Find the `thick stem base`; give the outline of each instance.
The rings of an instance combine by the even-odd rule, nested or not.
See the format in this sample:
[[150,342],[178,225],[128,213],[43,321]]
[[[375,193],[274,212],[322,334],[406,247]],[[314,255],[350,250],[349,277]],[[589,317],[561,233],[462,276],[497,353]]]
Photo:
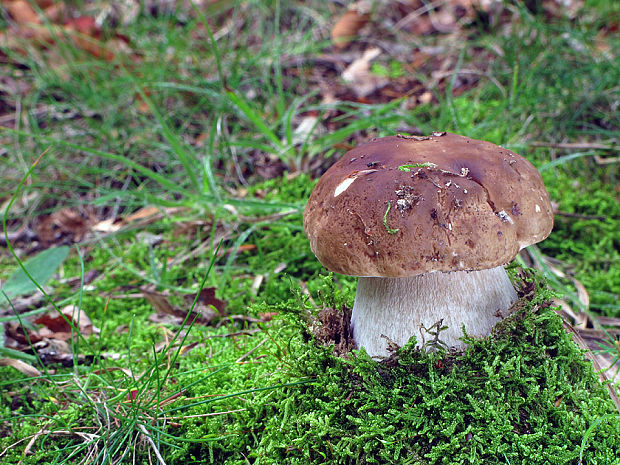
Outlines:
[[353,335],[358,347],[364,347],[371,356],[387,356],[388,339],[401,346],[407,343],[411,336],[415,335],[419,346],[435,338],[428,331],[436,332],[438,321],[449,328],[439,333],[439,340],[451,347],[464,348],[464,343],[458,339],[463,336],[462,325],[471,336],[487,336],[495,324],[507,315],[507,311],[517,299],[516,293],[503,267],[499,267],[480,271],[440,273],[429,273],[408,278],[391,278],[359,277],[356,296],[351,319]]

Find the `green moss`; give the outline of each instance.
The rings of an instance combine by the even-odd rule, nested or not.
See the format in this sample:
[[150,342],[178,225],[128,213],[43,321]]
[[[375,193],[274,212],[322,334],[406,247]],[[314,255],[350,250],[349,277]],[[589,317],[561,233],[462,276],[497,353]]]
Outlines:
[[[352,353],[346,358],[333,356],[332,348],[319,344],[308,330],[313,311],[302,297],[276,306],[259,305],[253,311],[280,311],[281,317],[275,325],[251,338],[220,340],[181,363],[187,371],[182,383],[194,380],[186,394],[189,399],[213,399],[182,410],[185,419],[181,427],[169,432],[184,440],[165,450],[168,463],[186,462],[189,456],[195,463],[260,464],[390,464],[578,464],[582,454],[582,464],[620,464],[620,417],[590,365],[562,327],[562,321],[546,303],[550,295],[542,283],[534,282],[521,300],[515,313],[501,324],[489,340],[471,340],[465,353],[438,352],[426,354],[415,350],[413,341],[383,363],[373,361],[362,351]],[[325,304],[340,305],[347,299],[330,278],[322,293]],[[203,354],[215,353],[222,366],[190,370]],[[240,355],[249,353],[242,363],[236,363]]]
[[[374,362],[362,351],[346,359],[334,357],[329,349],[308,343],[291,344],[287,359],[300,379],[312,379],[310,383],[277,391],[259,398],[252,407],[254,427],[260,430],[257,444],[250,444],[244,453],[256,459],[256,463],[410,463],[427,464],[488,463],[556,464],[577,463],[583,446],[583,463],[620,463],[620,418],[616,412],[594,426],[598,419],[615,412],[608,393],[563,328],[561,320],[545,302],[549,295],[542,285],[537,285],[536,293],[521,300],[521,308],[503,323],[489,340],[472,340],[464,355],[442,352],[423,354],[407,345],[385,363]],[[584,434],[589,428],[594,429],[586,442]],[[300,337],[311,338],[308,332]]]

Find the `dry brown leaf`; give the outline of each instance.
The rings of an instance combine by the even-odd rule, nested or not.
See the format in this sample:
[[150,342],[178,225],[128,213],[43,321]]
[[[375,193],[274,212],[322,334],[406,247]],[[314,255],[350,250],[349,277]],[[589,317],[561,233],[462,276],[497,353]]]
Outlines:
[[370,13],[371,5],[369,1],[361,0],[350,5],[348,9],[333,26],[330,35],[334,46],[338,48],[344,48],[353,40],[358,33],[368,22],[370,18]]
[[432,25],[437,32],[444,33],[451,33],[457,31],[460,27],[455,9],[452,5],[446,5],[440,9],[435,13],[429,11],[429,17],[431,20]]
[[76,47],[87,52],[96,57],[105,59],[110,62],[114,57],[113,53],[108,49],[101,40],[102,34],[102,29],[96,23],[95,18],[88,16],[80,16],[82,17],[72,18],[66,21],[64,25],[65,30],[69,32],[76,32],[68,35]]
[[605,157],[598,155],[594,155],[595,162],[599,165],[605,165],[620,162],[620,157]]
[[[55,311],[52,311],[35,318],[34,323],[42,325],[49,330],[52,334],[45,334],[46,337],[52,336],[57,339],[64,340],[69,340],[72,331],[71,322],[76,330],[83,335],[97,334],[100,330],[92,324],[92,322],[83,309],[75,309],[73,305],[68,305],[61,310],[62,316]],[[39,333],[41,336],[41,329]]]
[[343,72],[341,77],[349,86],[359,98],[365,97],[371,94],[375,91],[389,83],[389,79],[385,77],[374,75],[370,70],[370,63],[381,54],[380,48],[370,48],[359,58],[353,61]]
[[598,320],[601,325],[614,327],[615,328],[620,328],[620,318],[614,317],[598,316]]
[[417,18],[413,21],[407,26],[407,30],[414,35],[419,36],[423,36],[432,34],[435,30],[431,19],[428,15],[424,15]]
[[64,25],[67,31],[75,31],[88,36],[95,37],[99,37],[101,33],[101,29],[96,23],[95,18],[88,16],[80,16],[75,18],[71,18],[66,21]]
[[39,240],[46,245],[61,243],[69,236],[73,241],[77,242],[81,241],[90,230],[91,218],[81,214],[73,208],[64,208],[54,212],[49,215],[40,217],[34,228]]
[[239,253],[247,251],[252,251],[257,249],[257,246],[254,244],[243,244],[238,247],[231,247],[225,250],[220,252],[219,255],[223,255],[227,254],[234,253],[234,252]]
[[[197,304],[204,305],[202,306],[212,307],[216,309],[219,315],[224,315],[227,306],[227,302],[223,300],[216,298],[215,295],[216,287],[204,287],[201,291],[198,297]],[[195,297],[190,295],[186,297],[189,299],[194,300]]]
[[44,365],[60,364],[66,367],[72,367],[76,365],[88,363],[89,365],[95,360],[93,355],[74,354],[66,341],[59,339],[47,339],[47,338],[34,345],[37,355]]
[[[0,39],[4,46],[25,55],[27,45],[37,46],[49,49],[58,38],[65,38],[76,48],[87,52],[94,56],[111,61],[116,53],[128,53],[127,45],[129,41],[127,37],[117,33],[112,37],[103,42],[103,31],[94,18],[89,16],[84,16],[68,19],[62,26],[56,22],[63,20],[64,12],[63,4],[49,5],[45,11],[47,16],[47,21],[44,25],[39,17],[26,0],[17,0],[5,3],[7,9],[15,19],[17,26],[6,32],[0,33]],[[54,59],[47,60],[53,63]]]
[[[156,311],[158,315],[152,315],[148,320],[162,324],[180,324],[186,319],[187,311],[171,304],[169,300],[169,295],[164,294],[142,289],[143,296],[153,307]],[[203,288],[193,309],[194,317],[188,318],[188,322],[192,322],[192,318],[194,323],[205,325],[209,324],[214,320],[224,315],[227,302],[215,297],[215,288]],[[186,296],[186,301],[190,306],[196,298],[196,294]]]
[[37,377],[41,376],[41,372],[36,368],[29,364],[23,361],[9,358],[0,358],[0,366],[9,366],[15,368],[23,374],[30,377]]
[[253,282],[251,288],[254,295],[256,295],[261,285],[264,280],[265,276],[261,274],[257,274],[253,280]]
[[105,233],[112,233],[117,231],[121,229],[122,225],[120,223],[116,223],[116,218],[108,218],[97,223],[91,228],[95,231]]
[[572,325],[573,327],[583,329],[587,328],[591,324],[591,320],[588,314],[584,312],[575,312],[569,304],[563,300],[555,298],[552,298],[551,302],[553,306],[559,306],[560,308],[559,314],[563,314],[573,320]]
[[41,24],[42,22],[38,14],[37,13],[27,0],[15,0],[13,1],[5,2],[4,6],[15,22],[21,25],[28,24]]
[[24,297],[12,297],[9,305],[4,298],[0,299],[2,306],[0,306],[0,318],[11,316],[36,308],[45,297],[42,293],[37,293],[32,295]]
[[575,278],[572,278],[572,281],[575,286],[577,290],[578,296],[579,301],[583,304],[585,308],[589,308],[589,302],[590,304],[589,295],[584,285],[579,281]]
[[427,104],[431,103],[433,99],[433,95],[432,92],[428,91],[427,91],[423,93],[418,97],[420,104]]
[[184,317],[172,315],[161,313],[154,313],[147,318],[149,322],[159,325],[167,325],[178,326],[182,324],[185,319]]
[[46,7],[39,6],[43,9],[45,16],[47,20],[53,23],[58,23],[62,21],[65,16],[66,18],[67,12],[67,8],[65,2],[60,3],[51,4]]
[[268,322],[272,320],[273,318],[279,314],[279,312],[263,312],[258,314],[261,321],[266,322]]
[[73,233],[77,240],[83,237],[88,230],[88,219],[83,217],[82,215],[75,210],[70,208],[65,208],[52,213],[51,217],[55,225],[65,231]]
[[297,145],[302,144],[307,140],[313,135],[317,136],[325,132],[325,129],[316,115],[308,115],[304,116],[293,132],[292,137],[292,141],[293,145]]
[[156,215],[160,212],[160,208],[155,206],[146,206],[136,211],[124,218],[125,223],[130,223],[135,221],[140,220]]
[[5,338],[4,345],[9,348],[17,350],[25,350],[29,349],[31,343],[41,342],[42,338],[37,332],[25,329],[18,321],[7,321],[4,325],[4,334]]
[[176,308],[171,304],[169,300],[169,296],[161,293],[147,291],[143,289],[142,292],[144,297],[151,305],[157,313],[161,313],[171,315],[177,317],[183,317],[185,316],[180,310]]
[[188,344],[181,347],[180,352],[181,355],[185,355],[186,354],[193,349],[199,345],[199,343],[198,342],[194,342],[189,344]]

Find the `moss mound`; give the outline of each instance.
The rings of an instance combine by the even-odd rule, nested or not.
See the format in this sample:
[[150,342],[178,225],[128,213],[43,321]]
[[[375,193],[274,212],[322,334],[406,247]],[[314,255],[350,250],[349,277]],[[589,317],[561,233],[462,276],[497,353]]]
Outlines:
[[[254,400],[248,412],[254,440],[242,454],[256,463],[319,464],[566,464],[620,464],[620,419],[607,391],[562,326],[562,321],[548,305],[549,294],[545,286],[530,278],[524,280],[515,312],[486,340],[469,340],[469,348],[463,353],[446,352],[422,353],[409,344],[381,363],[372,360],[361,350],[339,358],[333,354],[334,345],[326,346],[307,330],[302,329],[301,335],[308,343],[288,343],[287,373],[280,375],[290,383],[292,377],[311,379],[308,383],[275,391]],[[308,328],[302,310],[288,315],[302,328]]]

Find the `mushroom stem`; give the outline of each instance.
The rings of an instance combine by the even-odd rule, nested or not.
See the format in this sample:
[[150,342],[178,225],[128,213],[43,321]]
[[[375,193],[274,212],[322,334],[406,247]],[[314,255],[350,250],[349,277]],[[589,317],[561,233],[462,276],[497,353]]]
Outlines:
[[401,346],[407,343],[410,338],[415,335],[419,346],[435,337],[426,330],[437,331],[436,323],[443,319],[442,325],[449,327],[439,333],[439,340],[450,347],[462,348],[466,345],[458,339],[463,336],[463,324],[469,336],[487,336],[495,324],[507,315],[507,311],[518,297],[502,265],[490,269],[474,271],[437,272],[402,278],[359,277],[351,320],[352,332],[358,347],[364,347],[371,357],[387,356],[388,339]]

